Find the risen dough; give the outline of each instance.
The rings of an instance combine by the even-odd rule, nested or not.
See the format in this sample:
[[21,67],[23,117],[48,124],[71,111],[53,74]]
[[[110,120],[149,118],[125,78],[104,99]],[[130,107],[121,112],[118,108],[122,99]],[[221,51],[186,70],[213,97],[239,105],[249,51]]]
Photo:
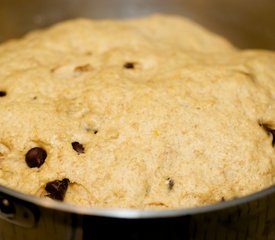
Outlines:
[[[263,125],[272,129],[275,125],[275,56],[273,52],[254,50],[240,51],[222,38],[181,17],[158,15],[135,20],[121,21],[96,21],[81,19],[64,22],[45,30],[34,32],[19,40],[13,40],[0,46],[0,90],[8,95],[0,97],[0,184],[30,194],[45,197],[45,185],[50,181],[68,178],[70,182],[65,198],[66,202],[94,207],[145,208],[174,208],[199,206],[246,195],[270,186],[275,182],[275,157],[271,133]],[[25,161],[25,155],[32,147],[43,147],[47,152],[45,163],[39,168],[29,168]],[[78,154],[72,147],[72,141],[84,145],[84,153]]]

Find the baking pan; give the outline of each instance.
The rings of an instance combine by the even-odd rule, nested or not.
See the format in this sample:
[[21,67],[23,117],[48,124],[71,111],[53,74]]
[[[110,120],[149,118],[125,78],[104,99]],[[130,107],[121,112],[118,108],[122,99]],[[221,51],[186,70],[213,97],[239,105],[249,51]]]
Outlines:
[[[79,240],[115,239],[151,239],[222,240],[255,240],[275,240],[275,186],[249,196],[198,208],[153,211],[145,210],[115,209],[97,209],[80,207],[27,195],[0,186],[0,240],[45,240],[58,240],[62,239]],[[141,0],[103,0],[99,1],[77,0],[50,0],[46,1],[24,0],[1,0],[0,5],[0,41],[21,36],[29,30],[48,26],[61,20],[79,17],[100,18],[126,18],[137,17],[155,13],[163,13],[184,15],[203,25],[207,28],[226,37],[236,46],[240,48],[258,48],[275,50],[275,1],[271,0],[238,0]]]

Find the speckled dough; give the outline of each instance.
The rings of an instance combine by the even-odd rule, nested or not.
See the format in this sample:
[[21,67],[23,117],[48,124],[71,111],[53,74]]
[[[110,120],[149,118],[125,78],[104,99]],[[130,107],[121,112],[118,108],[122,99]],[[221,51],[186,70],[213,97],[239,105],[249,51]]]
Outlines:
[[[46,197],[45,187],[47,183],[68,178],[70,182],[65,197],[66,202],[95,207],[112,207],[145,209],[191,207],[208,204],[246,195],[270,186],[275,182],[275,156],[272,141],[275,125],[275,52],[252,50],[240,51],[222,38],[183,18],[171,16],[152,16],[140,19],[124,21],[94,21],[82,19],[64,22],[45,30],[34,32],[19,40],[14,40],[0,46],[0,91],[7,93],[0,97],[0,184],[30,194]],[[40,147],[46,150],[47,158],[41,167],[30,168],[25,161],[25,154],[33,147]],[[76,145],[78,153],[72,146],[73,141],[82,145]]]

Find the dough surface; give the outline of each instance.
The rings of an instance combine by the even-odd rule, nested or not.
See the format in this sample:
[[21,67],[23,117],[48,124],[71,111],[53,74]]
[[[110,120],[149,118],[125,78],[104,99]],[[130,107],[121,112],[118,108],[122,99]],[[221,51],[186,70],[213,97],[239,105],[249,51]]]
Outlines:
[[[194,207],[218,202],[253,193],[275,184],[275,156],[272,144],[275,125],[275,53],[261,50],[238,50],[225,40],[182,17],[156,15],[139,19],[119,21],[96,21],[84,19],[71,20],[56,25],[48,29],[30,33],[22,39],[11,41],[0,45],[0,90],[7,95],[0,97],[0,184],[25,193],[46,197],[45,185],[49,182],[66,178],[70,181],[64,201],[80,205],[104,208],[129,208],[148,209]],[[25,162],[26,152],[35,147],[43,148],[47,153],[47,158],[41,167],[30,168]],[[83,149],[78,153],[71,145],[76,141]]]

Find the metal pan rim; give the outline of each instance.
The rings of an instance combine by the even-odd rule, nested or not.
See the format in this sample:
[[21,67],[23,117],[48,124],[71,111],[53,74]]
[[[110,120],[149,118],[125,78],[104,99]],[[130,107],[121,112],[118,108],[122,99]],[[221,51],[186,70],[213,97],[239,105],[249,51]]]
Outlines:
[[131,219],[138,219],[161,218],[179,217],[182,216],[200,214],[204,213],[217,211],[247,203],[263,198],[275,193],[275,185],[261,191],[242,197],[234,199],[227,201],[205,206],[192,208],[166,209],[168,210],[149,210],[127,209],[104,209],[78,206],[66,203],[50,200],[52,199],[41,198],[34,196],[25,194],[0,185],[0,192],[17,199],[45,208],[56,210],[69,213],[94,216],[114,218]]

